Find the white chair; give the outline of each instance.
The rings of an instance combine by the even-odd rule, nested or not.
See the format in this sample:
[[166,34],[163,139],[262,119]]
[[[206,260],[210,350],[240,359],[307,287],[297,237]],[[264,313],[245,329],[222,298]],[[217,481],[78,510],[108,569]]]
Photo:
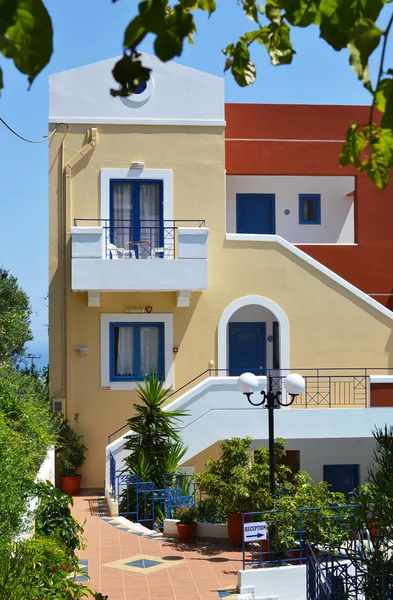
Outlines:
[[149,259],[163,258],[161,257],[157,257],[157,254],[163,254],[164,256],[164,251],[165,251],[164,247],[153,247],[151,250]]
[[119,248],[114,245],[115,244],[109,243],[108,242],[107,247],[110,253],[110,258],[114,260],[129,258],[134,258],[136,257],[135,252],[134,250],[126,250],[123,248]]

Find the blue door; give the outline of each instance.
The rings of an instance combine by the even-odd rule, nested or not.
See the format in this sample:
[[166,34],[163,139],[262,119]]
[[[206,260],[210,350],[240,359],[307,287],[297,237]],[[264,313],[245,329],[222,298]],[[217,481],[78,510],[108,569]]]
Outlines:
[[341,492],[347,495],[359,486],[359,464],[353,464],[347,465],[345,464],[340,465],[324,465],[323,470],[323,479],[331,485],[331,490],[334,492]]
[[236,213],[237,233],[256,234],[275,234],[275,194],[237,194],[236,199]]
[[266,323],[259,322],[243,323],[238,323],[229,323],[229,374],[232,376],[239,376],[245,371],[260,375],[264,372],[261,368],[266,369]]

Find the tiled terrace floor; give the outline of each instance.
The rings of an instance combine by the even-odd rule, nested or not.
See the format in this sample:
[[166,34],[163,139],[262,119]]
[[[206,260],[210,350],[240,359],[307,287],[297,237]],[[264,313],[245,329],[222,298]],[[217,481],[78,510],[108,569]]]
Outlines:
[[86,549],[82,551],[80,556],[84,569],[88,572],[90,579],[87,584],[91,589],[108,595],[108,600],[217,600],[221,599],[231,600],[235,598],[236,574],[241,567],[241,552],[230,547],[199,542],[187,545],[171,540],[148,539],[111,523],[105,512],[106,504],[96,495],[83,494],[74,498],[74,515],[81,523],[85,522]]

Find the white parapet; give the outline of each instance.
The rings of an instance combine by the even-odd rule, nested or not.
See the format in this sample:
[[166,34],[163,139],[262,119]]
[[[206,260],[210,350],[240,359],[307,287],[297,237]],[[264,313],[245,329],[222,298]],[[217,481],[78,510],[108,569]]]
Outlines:
[[208,259],[208,241],[209,229],[205,227],[193,228],[179,227],[178,232],[178,255],[179,259]]
[[243,599],[249,598],[253,600],[306,600],[306,565],[287,566],[244,570],[238,570],[238,598]]
[[169,256],[164,259],[154,255],[145,260],[129,257],[117,256],[117,261],[106,256],[103,229],[99,227],[73,227],[71,231],[72,237],[72,291],[106,292],[131,291],[168,291],[181,292],[202,291],[208,288],[208,239],[209,231],[206,227],[196,228],[178,228],[178,252],[177,257]]
[[71,227],[72,243],[72,259],[92,259],[96,258],[99,259],[103,258],[103,229],[100,227]]

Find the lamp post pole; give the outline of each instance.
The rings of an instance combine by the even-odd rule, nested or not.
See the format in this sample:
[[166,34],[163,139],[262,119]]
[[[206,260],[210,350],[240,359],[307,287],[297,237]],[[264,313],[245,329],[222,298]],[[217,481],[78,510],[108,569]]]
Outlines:
[[239,377],[238,384],[239,388],[247,398],[250,404],[257,407],[264,405],[268,412],[268,436],[269,458],[269,481],[270,493],[272,497],[275,495],[275,462],[274,443],[275,439],[274,430],[274,410],[282,406],[287,407],[293,404],[294,400],[303,390],[305,386],[305,382],[302,376],[295,374],[288,375],[284,380],[284,386],[286,390],[291,398],[289,402],[282,403],[281,398],[281,390],[273,391],[273,378],[270,374],[267,378],[267,391],[264,390],[260,392],[262,399],[260,402],[253,402],[251,397],[258,386],[258,380],[256,376],[250,373],[245,373]]

